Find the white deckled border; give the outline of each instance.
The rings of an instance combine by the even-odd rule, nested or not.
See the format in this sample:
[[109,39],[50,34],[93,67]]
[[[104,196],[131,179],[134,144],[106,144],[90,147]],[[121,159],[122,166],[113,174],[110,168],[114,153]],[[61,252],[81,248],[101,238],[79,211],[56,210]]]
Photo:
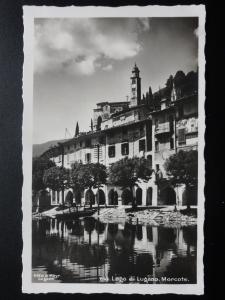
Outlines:
[[[108,7],[96,7],[92,6],[82,7],[69,6],[71,7],[24,6],[23,9],[24,14],[23,18],[24,22],[24,55],[23,78],[23,99],[24,103],[23,126],[23,172],[24,178],[22,195],[23,225],[23,251],[22,258],[23,262],[22,289],[23,293],[46,293],[50,292],[69,293],[95,293],[140,294],[164,294],[168,293],[181,294],[192,294],[199,295],[204,293],[204,268],[203,264],[204,242],[204,234],[203,230],[204,220],[204,199],[205,171],[204,152],[205,112],[204,108],[205,98],[205,57],[204,53],[205,41],[205,9],[204,5],[191,5],[189,6],[147,6],[143,7],[135,6],[126,6],[114,8]],[[199,41],[198,59],[199,69],[199,109],[198,166],[198,213],[197,246],[197,284],[141,284],[131,284],[127,285],[119,284],[96,284],[54,283],[32,283],[32,249],[31,245],[32,229],[32,151],[33,103],[33,56],[34,34],[34,18],[72,18],[77,17],[81,18],[102,17],[199,17],[199,27],[198,31]]]

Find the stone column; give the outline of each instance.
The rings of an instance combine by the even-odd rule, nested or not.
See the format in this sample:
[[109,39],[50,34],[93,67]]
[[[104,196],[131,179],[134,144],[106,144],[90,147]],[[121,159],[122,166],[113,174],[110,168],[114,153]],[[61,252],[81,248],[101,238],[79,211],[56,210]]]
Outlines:
[[142,205],[146,206],[147,204],[147,184],[144,184],[142,188]]
[[183,194],[185,190],[185,185],[183,184],[175,188],[176,195],[177,205],[178,207],[183,206]]
[[157,206],[158,204],[158,187],[155,183],[152,187],[152,206]]
[[122,200],[121,196],[118,196],[118,207],[122,207]]
[[107,202],[105,202],[107,206],[109,203],[108,194],[108,190],[107,185],[104,185],[105,201]]

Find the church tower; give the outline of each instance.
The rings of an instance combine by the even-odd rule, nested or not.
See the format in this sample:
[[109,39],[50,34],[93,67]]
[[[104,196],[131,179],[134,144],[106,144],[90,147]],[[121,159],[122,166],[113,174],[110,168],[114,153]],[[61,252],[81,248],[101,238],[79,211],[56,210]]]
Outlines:
[[139,105],[140,105],[141,97],[141,78],[139,76],[140,71],[139,70],[135,62],[135,65],[132,70],[132,75],[130,79],[131,79],[131,92],[130,105],[128,106],[133,107]]

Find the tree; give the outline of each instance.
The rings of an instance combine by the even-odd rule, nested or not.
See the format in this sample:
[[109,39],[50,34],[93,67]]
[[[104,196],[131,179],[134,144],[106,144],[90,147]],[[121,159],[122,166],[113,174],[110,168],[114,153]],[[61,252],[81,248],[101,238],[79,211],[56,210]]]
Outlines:
[[171,91],[173,87],[173,77],[171,74],[167,80],[166,85],[166,86],[170,92],[171,92]]
[[64,206],[64,190],[67,188],[69,188],[70,178],[70,174],[69,169],[62,167],[61,167],[56,166],[49,169],[44,172],[43,181],[46,186],[51,189],[55,191],[62,191],[62,203]]
[[[191,187],[197,188],[198,174],[198,154],[197,150],[184,151],[180,150],[179,152],[169,157],[166,161],[164,166],[167,173],[170,179],[172,185],[177,186],[181,184],[185,184],[187,192]],[[190,203],[188,198],[187,205],[188,210],[190,207]]]
[[119,186],[123,189],[129,188],[130,189],[132,193],[132,197],[131,202],[132,202],[132,206],[134,209],[136,205],[135,200],[133,196],[133,189],[134,187],[140,180],[147,181],[151,178],[152,172],[152,170],[148,160],[144,158],[140,158],[134,157],[136,158],[126,158],[122,159],[111,165],[110,169],[109,170],[109,180],[110,184],[114,185]]
[[45,183],[43,181],[43,177],[45,170],[55,166],[55,163],[49,159],[41,157],[35,157],[34,159],[33,157],[32,168],[32,189],[34,193],[35,194],[40,191],[45,189],[46,187]]
[[187,73],[186,78],[186,83],[185,90],[186,94],[193,94],[193,93],[198,91],[198,73],[193,71],[191,71]]
[[[99,188],[104,184],[106,183],[107,175],[106,171],[106,167],[103,165],[98,163],[96,164],[92,163],[88,164],[76,163],[72,166],[71,173],[71,187],[78,186],[82,190],[87,189],[91,190],[93,188]],[[90,201],[90,205],[92,208],[92,201]]]
[[149,86],[149,93],[148,91],[149,97],[149,103],[151,104],[153,100],[153,95],[151,86]]
[[79,134],[79,125],[77,121],[76,126],[75,132],[75,136],[76,138]]
[[180,70],[178,71],[177,72],[174,77],[174,83],[176,88],[179,87],[180,87],[185,84],[185,81],[186,77],[184,72]]

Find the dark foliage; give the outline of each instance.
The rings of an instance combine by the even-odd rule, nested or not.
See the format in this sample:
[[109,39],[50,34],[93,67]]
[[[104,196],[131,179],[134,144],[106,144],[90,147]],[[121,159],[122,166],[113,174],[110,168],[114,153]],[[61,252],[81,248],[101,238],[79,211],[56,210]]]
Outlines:
[[43,183],[43,178],[44,172],[50,168],[55,166],[55,163],[49,159],[37,157],[38,158],[33,158],[32,167],[32,189],[34,192],[35,193],[46,188],[46,186],[44,182]]
[[43,181],[46,186],[51,189],[55,191],[61,191],[67,188],[69,188],[70,179],[70,175],[69,170],[63,167],[60,167],[56,166],[49,169],[44,172]]
[[178,153],[171,156],[166,160],[165,164],[165,168],[170,178],[171,182],[174,186],[181,184],[185,184],[187,186],[197,186],[198,172],[198,152],[195,150],[191,150],[189,151],[179,151]]
[[134,157],[136,158],[126,158],[122,159],[115,163],[111,165],[109,172],[109,181],[112,185],[116,185],[121,187],[124,188],[128,187],[132,187],[141,179],[145,181],[147,181],[151,178],[152,170],[151,168],[148,160],[144,158],[140,158]]
[[92,188],[96,188],[101,186],[101,185],[106,183],[107,175],[105,166],[101,164],[93,164],[95,163],[88,164],[76,163],[72,166],[71,173],[71,187],[77,186],[78,185],[81,189]]

